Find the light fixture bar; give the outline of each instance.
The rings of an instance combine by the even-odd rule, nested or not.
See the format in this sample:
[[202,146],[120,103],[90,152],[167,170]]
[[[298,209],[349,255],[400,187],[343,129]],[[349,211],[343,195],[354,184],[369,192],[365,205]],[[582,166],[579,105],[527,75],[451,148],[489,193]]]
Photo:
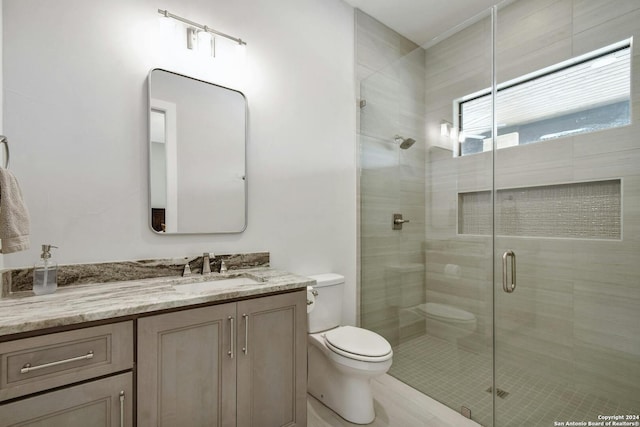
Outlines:
[[158,13],[168,18],[172,18],[188,25],[213,34],[226,38],[235,42],[242,46],[248,44],[240,38],[237,38],[213,29],[205,25],[202,25],[195,22],[171,13],[167,10],[158,9]]

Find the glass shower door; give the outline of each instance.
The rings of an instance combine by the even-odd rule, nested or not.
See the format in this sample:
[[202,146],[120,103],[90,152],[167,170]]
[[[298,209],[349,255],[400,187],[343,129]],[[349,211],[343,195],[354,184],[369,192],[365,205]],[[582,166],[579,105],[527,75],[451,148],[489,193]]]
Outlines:
[[376,331],[395,346],[424,327],[406,317],[401,308],[406,305],[424,301],[424,261],[422,255],[424,238],[425,198],[424,188],[425,150],[423,133],[424,85],[418,78],[407,81],[408,75],[423,73],[424,52],[417,51],[401,54],[396,52],[397,58],[383,68],[369,75],[360,85],[361,98],[359,143],[360,159],[360,201],[361,323],[363,327]]
[[629,38],[640,35],[640,4],[631,1],[621,8],[602,0],[548,3],[531,0],[518,0],[498,9],[496,31],[496,91],[495,194],[495,418],[495,426],[551,426],[569,422],[600,422],[603,416],[640,414],[640,255],[640,155],[638,102],[640,93],[637,83],[640,59]]
[[[632,42],[640,33],[640,3],[603,0],[544,1],[518,0],[504,2],[489,13],[476,17],[424,47],[415,46],[378,22],[357,11],[360,92],[359,139],[360,159],[360,325],[383,335],[393,344],[394,358],[391,375],[485,426],[555,426],[570,422],[604,422],[602,417],[623,416],[622,421],[639,422],[640,406],[640,209],[640,56]],[[394,229],[394,214],[403,214],[402,229]]]
[[[427,48],[418,47],[371,18],[357,12],[358,65],[360,77],[359,141],[360,159],[360,310],[361,326],[383,335],[393,346],[394,358],[389,374],[458,412],[470,412],[473,419],[487,426],[492,424],[492,280],[492,151],[471,156],[460,156],[460,151],[471,145],[477,146],[477,140],[462,147],[456,129],[458,118],[454,111],[454,100],[491,86],[491,18],[488,12],[474,18],[456,31]],[[461,218],[459,208],[463,194],[479,192],[475,214]],[[489,132],[483,138],[491,138],[491,103],[471,123]],[[394,227],[394,214],[403,214],[402,229]]]

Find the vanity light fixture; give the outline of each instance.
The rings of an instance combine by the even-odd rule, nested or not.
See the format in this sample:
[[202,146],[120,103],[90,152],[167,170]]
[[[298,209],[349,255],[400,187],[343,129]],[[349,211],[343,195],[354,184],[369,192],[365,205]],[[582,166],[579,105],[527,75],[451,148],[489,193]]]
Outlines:
[[247,43],[243,40],[213,29],[210,27],[195,22],[171,13],[167,10],[158,9],[158,13],[165,17],[174,19],[187,25],[187,47],[190,49],[195,49],[198,44],[202,43],[203,45],[210,44],[211,48],[210,50],[211,55],[215,57],[215,40],[214,35],[226,38],[238,44],[239,47],[243,48]]

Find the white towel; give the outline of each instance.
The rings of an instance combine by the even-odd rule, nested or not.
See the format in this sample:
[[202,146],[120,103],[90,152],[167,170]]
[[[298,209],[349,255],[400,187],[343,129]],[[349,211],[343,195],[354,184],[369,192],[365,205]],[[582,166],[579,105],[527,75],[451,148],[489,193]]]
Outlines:
[[28,249],[30,246],[29,233],[30,235],[30,217],[22,196],[22,192],[16,178],[11,172],[6,169],[0,168],[0,236],[2,247],[1,252],[5,254],[16,252]]

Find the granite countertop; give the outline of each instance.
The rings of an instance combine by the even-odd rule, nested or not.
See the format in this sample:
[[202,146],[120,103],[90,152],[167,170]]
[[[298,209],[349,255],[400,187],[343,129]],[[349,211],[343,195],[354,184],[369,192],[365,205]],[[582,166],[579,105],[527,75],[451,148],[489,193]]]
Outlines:
[[[259,296],[263,294],[274,293],[306,288],[315,282],[310,278],[268,268],[256,268],[231,271],[227,274],[196,275],[183,278],[169,277],[72,286],[60,288],[53,294],[36,296],[30,293],[19,293],[0,299],[0,337],[13,334],[48,328],[108,319],[206,303],[220,302],[233,299]],[[191,293],[176,290],[175,285],[229,278],[240,276],[249,277],[261,282],[257,284],[242,285],[232,284],[221,289],[213,289],[200,293]]]

